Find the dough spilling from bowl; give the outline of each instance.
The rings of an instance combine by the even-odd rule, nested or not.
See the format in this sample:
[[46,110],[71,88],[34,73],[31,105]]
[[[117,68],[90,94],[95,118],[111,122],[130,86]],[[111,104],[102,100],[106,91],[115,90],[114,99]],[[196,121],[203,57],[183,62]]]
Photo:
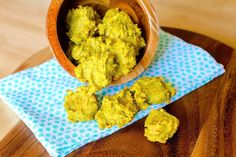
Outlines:
[[[75,122],[81,122],[93,120],[97,121],[99,128],[103,129],[115,126],[122,127],[131,122],[138,111],[147,109],[152,104],[158,104],[170,101],[176,92],[175,88],[161,77],[153,77],[155,78],[144,77],[135,82],[130,88],[126,87],[122,90],[113,95],[106,95],[101,102],[101,106],[98,110],[98,106],[97,98],[95,93],[99,90],[109,85],[112,81],[120,78],[121,76],[126,75],[133,69],[136,64],[136,58],[139,54],[139,50],[146,45],[140,29],[131,19],[126,13],[117,9],[109,9],[106,13],[102,20],[97,12],[90,7],[79,6],[78,8],[70,10],[66,19],[68,30],[67,35],[69,39],[69,48],[68,57],[77,63],[75,70],[76,77],[83,82],[87,82],[89,86],[78,87],[76,92],[68,91],[66,96],[64,105],[70,121]],[[150,141],[163,143],[175,133],[179,124],[178,119],[162,110],[152,110],[145,122],[145,135]]]
[[146,46],[144,39],[141,34],[141,29],[135,24],[133,22],[127,13],[120,11],[117,9],[109,9],[106,13],[102,20],[97,12],[90,7],[84,6],[86,7],[80,6],[78,8],[70,10],[67,16],[66,20],[68,29],[67,35],[70,40],[69,48],[68,57],[74,59],[78,65],[75,69],[76,77],[81,81],[89,83],[90,89],[94,92],[99,90],[109,85],[113,80],[117,80],[122,76],[126,75],[133,69],[136,64],[136,58],[139,54],[139,50]]

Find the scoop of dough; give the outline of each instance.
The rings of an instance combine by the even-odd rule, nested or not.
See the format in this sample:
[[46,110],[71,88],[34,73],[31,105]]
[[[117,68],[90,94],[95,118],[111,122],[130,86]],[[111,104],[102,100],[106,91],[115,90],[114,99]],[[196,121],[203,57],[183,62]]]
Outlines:
[[67,33],[67,35],[71,41],[72,41],[76,44],[79,44],[84,41],[90,36],[93,36],[98,29],[97,24],[101,21],[100,17],[94,9],[90,7],[84,6],[86,7],[80,6],[78,8],[70,10],[68,13],[66,18],[67,26],[69,29]]
[[117,65],[114,60],[114,55],[110,53],[106,52],[96,55],[91,56],[86,60],[80,64],[75,68],[75,73],[77,78],[82,81],[84,82],[88,82],[91,90],[94,92],[103,88],[110,84],[112,80],[112,76],[113,76],[116,70]]
[[65,98],[64,106],[68,115],[68,120],[72,122],[76,122],[80,121],[80,122],[92,120],[94,119],[94,116],[98,109],[98,105],[96,95],[92,93],[89,92],[89,87],[84,86],[82,87],[78,87],[76,91],[76,92],[68,90],[66,95]]
[[125,42],[129,43],[135,47],[137,51],[137,54],[139,49],[145,46],[145,42],[142,36],[141,37],[141,32],[140,28],[138,28],[137,24],[134,24],[128,14],[122,11],[120,11],[117,9],[109,9],[106,13],[102,21],[103,22],[99,24],[99,34],[115,41],[118,39],[122,40]]
[[134,97],[136,101],[136,102],[141,109],[146,109],[149,105],[150,104],[158,104],[166,102],[168,103],[170,101],[171,97],[175,95],[176,91],[174,87],[169,83],[165,82],[163,77],[152,77],[154,78],[148,77],[143,77],[134,83],[130,89],[133,93],[134,91]]
[[129,89],[127,88],[125,88],[113,96],[105,96],[102,101],[102,105],[101,107],[95,116],[95,120],[97,121],[99,126],[101,129],[113,127],[112,126],[118,125],[118,127],[121,127],[130,122],[133,118],[138,109],[133,100],[132,95]]
[[136,57],[137,53],[135,49],[132,45],[121,40],[117,40],[114,44],[111,45],[109,50],[115,57],[115,61],[118,65],[117,71],[116,72],[113,77],[115,81],[116,80],[120,78],[120,77],[129,73],[133,68],[136,64]]
[[144,136],[146,136],[150,141],[155,142],[166,143],[166,141],[174,135],[179,125],[179,120],[175,117],[168,113],[163,109],[158,109],[160,110],[152,110],[149,114],[145,121],[145,132]]
[[78,63],[78,64],[82,63],[88,59],[89,57],[103,53],[108,50],[108,49],[107,45],[103,42],[101,37],[90,37],[85,41],[83,42],[79,45],[73,45],[71,52],[72,54],[73,59],[75,59]]

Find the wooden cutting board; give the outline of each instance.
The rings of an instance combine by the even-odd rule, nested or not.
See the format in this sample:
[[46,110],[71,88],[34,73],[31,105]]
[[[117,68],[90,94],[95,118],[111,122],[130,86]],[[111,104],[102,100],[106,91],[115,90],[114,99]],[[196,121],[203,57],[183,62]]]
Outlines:
[[[168,112],[176,116],[180,121],[180,125],[176,134],[165,144],[154,143],[150,142],[143,136],[144,132],[144,118],[133,124],[107,137],[91,143],[75,151],[68,155],[70,157],[74,156],[89,157],[146,157],[169,156],[181,156],[185,157],[192,156],[206,157],[215,156],[236,156],[236,51],[222,43],[201,35],[182,30],[167,28],[163,29],[181,38],[190,43],[200,46],[209,52],[217,61],[225,66],[226,72],[223,76],[218,77],[206,85],[185,96],[179,100],[171,104],[165,108]],[[32,157],[49,156],[46,151],[31,132],[21,120],[7,135],[0,144],[0,156],[4,157],[15,156]],[[46,48],[29,59],[16,70],[18,71],[32,67],[46,61],[52,57],[49,48]]]

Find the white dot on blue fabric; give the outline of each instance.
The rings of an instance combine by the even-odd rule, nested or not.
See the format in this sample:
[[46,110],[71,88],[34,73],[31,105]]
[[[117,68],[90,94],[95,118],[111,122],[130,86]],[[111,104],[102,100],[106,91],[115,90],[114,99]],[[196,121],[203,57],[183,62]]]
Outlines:
[[[85,84],[72,77],[62,69],[55,59],[53,59],[39,66],[9,76],[0,80],[0,95],[3,100],[7,102],[12,109],[27,125],[47,150],[51,156],[64,156],[76,149],[88,143],[111,134],[120,129],[117,126],[109,129],[100,130],[97,123],[93,121],[77,123],[72,123],[67,120],[67,115],[64,109],[63,103],[66,90],[75,88]],[[145,71],[136,79],[120,86],[108,87],[102,90],[97,93],[99,102],[106,95],[112,95],[126,86],[131,86],[134,82],[134,81],[143,76],[164,76],[166,80],[172,82],[177,89],[177,94],[173,97],[172,102],[180,98],[186,94],[207,83],[216,77],[224,73],[224,69],[222,65],[218,64],[207,52],[200,48],[186,43],[180,39],[162,31],[160,31],[160,37],[159,46],[155,57],[153,61]],[[166,105],[167,104],[157,104],[149,107],[147,110],[137,113],[132,123],[142,118],[148,114],[151,108],[157,109]]]

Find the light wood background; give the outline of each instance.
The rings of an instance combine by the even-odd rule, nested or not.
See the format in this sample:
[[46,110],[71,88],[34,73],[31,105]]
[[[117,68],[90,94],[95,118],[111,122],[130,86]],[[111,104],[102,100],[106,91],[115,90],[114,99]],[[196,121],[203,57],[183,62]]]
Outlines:
[[[0,0],[0,78],[9,74],[25,60],[41,49],[47,46],[48,44],[45,34],[45,19],[47,10],[50,0]],[[185,29],[205,35],[223,42],[236,49],[236,0],[151,0],[154,4],[158,14],[160,23],[163,26],[167,26]],[[0,102],[0,140],[18,122],[18,119],[7,106]]]
[[45,27],[44,29],[47,8],[51,0],[0,0],[0,77],[5,76],[10,73],[25,60],[36,52],[43,47],[47,46],[47,41],[45,35]]

